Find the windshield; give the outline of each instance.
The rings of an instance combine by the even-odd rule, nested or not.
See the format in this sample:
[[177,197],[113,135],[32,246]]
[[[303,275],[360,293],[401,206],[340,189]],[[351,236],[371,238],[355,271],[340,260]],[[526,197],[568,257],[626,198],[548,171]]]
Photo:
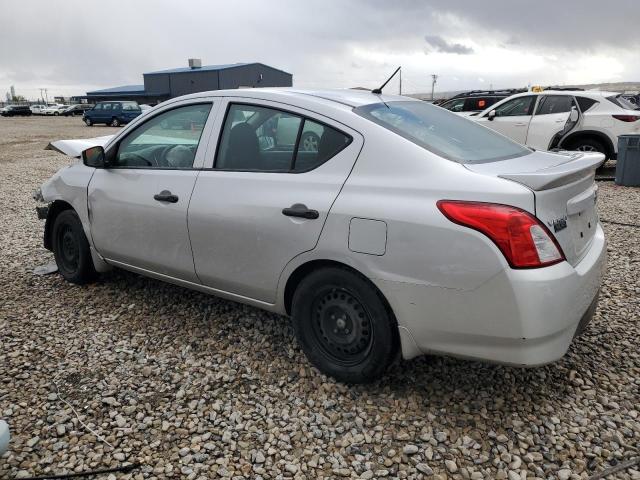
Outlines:
[[403,101],[396,101],[355,107],[354,112],[378,124],[435,154],[450,160],[465,164],[484,163],[522,156],[530,153],[530,150],[472,121],[459,116],[439,107],[420,101],[409,102]]
[[619,95],[607,97],[607,101],[608,100],[620,107],[624,109],[631,110],[640,110],[640,106],[633,103],[633,102],[621,94]]

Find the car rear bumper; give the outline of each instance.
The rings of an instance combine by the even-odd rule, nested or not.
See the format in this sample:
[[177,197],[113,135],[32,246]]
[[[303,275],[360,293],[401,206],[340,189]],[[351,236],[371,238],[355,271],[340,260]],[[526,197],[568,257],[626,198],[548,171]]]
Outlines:
[[375,282],[389,301],[401,327],[403,356],[409,358],[424,353],[440,353],[454,356],[522,366],[534,366],[555,361],[565,354],[573,338],[581,332],[593,316],[603,273],[606,265],[606,243],[603,230],[599,225],[588,252],[575,267],[566,262],[539,269],[522,270],[506,269],[472,290],[460,290],[435,286],[411,284],[379,280]]

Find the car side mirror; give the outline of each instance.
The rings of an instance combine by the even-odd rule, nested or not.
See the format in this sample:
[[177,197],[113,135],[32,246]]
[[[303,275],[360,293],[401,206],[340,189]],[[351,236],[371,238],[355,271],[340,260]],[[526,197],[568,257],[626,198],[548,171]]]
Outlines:
[[571,109],[570,113],[569,118],[573,123],[577,122],[579,118],[579,113],[576,107],[574,105]]
[[489,121],[493,121],[496,116],[496,111],[494,110],[492,110],[488,113],[487,118]]
[[107,166],[106,158],[104,148],[101,146],[94,146],[83,151],[82,156],[83,164],[90,167],[97,168],[106,168]]

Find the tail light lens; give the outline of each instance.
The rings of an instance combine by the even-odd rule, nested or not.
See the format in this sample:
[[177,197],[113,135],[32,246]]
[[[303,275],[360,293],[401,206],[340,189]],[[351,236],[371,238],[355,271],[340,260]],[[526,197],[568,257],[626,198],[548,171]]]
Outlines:
[[491,239],[501,251],[512,268],[538,268],[555,264],[564,260],[564,256],[560,247],[550,231],[537,219],[526,211],[510,206],[498,204],[478,202],[442,200],[437,202],[438,208],[448,219],[457,224],[479,231]]
[[640,120],[640,116],[634,115],[611,115],[616,119],[625,122],[634,122]]

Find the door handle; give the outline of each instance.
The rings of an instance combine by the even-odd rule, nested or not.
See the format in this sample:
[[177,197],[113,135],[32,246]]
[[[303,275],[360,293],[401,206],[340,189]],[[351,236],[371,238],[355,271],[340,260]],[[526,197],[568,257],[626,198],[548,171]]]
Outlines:
[[283,215],[287,216],[304,218],[307,219],[317,219],[319,216],[319,212],[316,210],[309,209],[303,204],[295,204],[290,207],[282,210]]
[[518,122],[520,123],[515,123],[514,126],[525,126],[528,124],[526,123],[522,123]]
[[178,195],[173,195],[170,191],[166,190],[162,190],[159,194],[154,195],[154,198],[156,201],[172,203],[177,203],[179,199]]

